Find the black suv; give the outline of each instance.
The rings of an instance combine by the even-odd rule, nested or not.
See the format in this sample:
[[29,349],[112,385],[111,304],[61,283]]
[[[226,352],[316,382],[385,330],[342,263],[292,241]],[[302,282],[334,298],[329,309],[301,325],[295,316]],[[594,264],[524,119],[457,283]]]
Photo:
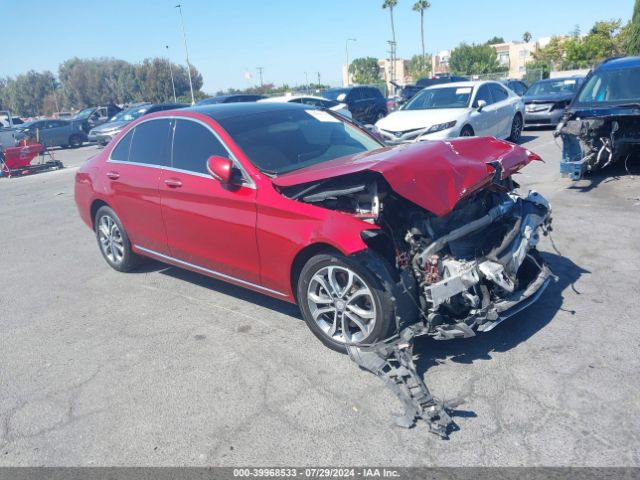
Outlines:
[[324,98],[346,104],[353,117],[353,119],[361,123],[368,124],[375,124],[375,122],[387,115],[387,101],[378,88],[367,86],[353,86],[351,87],[326,89],[322,95]]

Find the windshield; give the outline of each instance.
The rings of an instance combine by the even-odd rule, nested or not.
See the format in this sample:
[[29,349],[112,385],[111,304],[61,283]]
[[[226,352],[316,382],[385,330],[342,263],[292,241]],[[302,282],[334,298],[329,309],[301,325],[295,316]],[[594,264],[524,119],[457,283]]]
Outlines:
[[262,171],[271,174],[281,174],[341,157],[360,153],[380,148],[383,146],[361,130],[325,111],[302,109],[275,110],[252,114],[216,119],[243,150],[255,166]]
[[539,81],[535,83],[527,90],[526,95],[549,95],[570,94],[575,92],[579,83],[578,79],[572,78],[574,79],[567,79],[549,80]]
[[109,122],[130,122],[136,119],[145,114],[149,107],[148,105],[144,106],[140,106],[121,111],[110,119]]
[[435,88],[429,88],[421,91],[404,106],[403,110],[417,110],[434,109],[457,108],[466,108],[468,107],[472,91],[472,86],[460,87],[451,86],[453,87]]
[[349,89],[336,88],[332,89],[325,90],[322,94],[323,97],[334,101],[343,101],[349,93]]
[[95,109],[95,108],[91,107],[83,109],[74,116],[72,118],[76,120],[84,120],[88,118]]
[[615,70],[604,70],[596,71],[589,79],[584,86],[573,105],[587,105],[596,106],[600,104],[607,105],[626,103],[635,103],[640,101],[640,81],[638,81],[640,74],[640,67]]

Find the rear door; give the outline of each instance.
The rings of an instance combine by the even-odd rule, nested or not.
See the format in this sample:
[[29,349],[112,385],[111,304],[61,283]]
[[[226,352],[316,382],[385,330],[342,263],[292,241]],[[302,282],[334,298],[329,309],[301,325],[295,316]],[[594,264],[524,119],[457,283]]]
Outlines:
[[[483,84],[477,87],[476,95],[472,104],[474,110],[471,114],[470,120],[476,136],[480,136],[495,135],[497,119],[497,115],[492,94],[490,89],[489,84]],[[486,102],[486,106],[480,111],[477,110],[479,100],[483,100]]]
[[106,163],[106,168],[102,173],[107,177],[108,187],[111,191],[111,205],[121,219],[134,247],[140,250],[150,250],[155,253],[168,254],[167,240],[160,205],[159,183],[163,168],[169,165],[172,127],[172,120],[167,118],[145,120],[137,125],[119,140]]
[[497,117],[495,131],[491,135],[502,138],[509,136],[513,117],[515,113],[514,108],[514,98],[509,96],[508,91],[501,85],[497,83],[491,83],[489,84],[494,101],[494,105],[496,109],[496,113]]
[[165,222],[171,256],[186,266],[229,280],[259,284],[259,260],[256,236],[256,191],[250,179],[244,184],[232,186],[222,184],[207,172],[207,160],[212,154],[231,158],[239,166],[212,128],[197,120],[185,118],[176,119],[171,167],[164,171],[160,184],[163,215]]

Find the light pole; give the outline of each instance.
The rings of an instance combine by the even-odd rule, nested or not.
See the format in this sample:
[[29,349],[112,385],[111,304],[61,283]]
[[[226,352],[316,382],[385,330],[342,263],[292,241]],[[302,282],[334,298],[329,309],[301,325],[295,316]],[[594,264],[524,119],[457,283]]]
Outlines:
[[308,78],[308,74],[305,70],[304,74],[305,76],[305,83],[306,93],[309,94],[310,94],[310,91]]
[[263,87],[263,73],[264,67],[256,67],[259,73],[260,82],[260,86]]
[[185,48],[186,61],[188,69],[188,75],[190,87],[190,91],[192,100],[192,105],[195,105],[195,101],[193,89],[191,73],[189,60],[188,53],[187,43],[183,17],[180,3],[174,7],[178,8],[180,16],[182,29]]
[[347,38],[345,42],[346,59],[347,71],[347,86],[351,85],[350,84],[349,59],[349,49],[348,49],[350,41],[355,42],[358,40],[355,38]]
[[174,103],[177,103],[177,99],[176,95],[174,79],[172,71],[172,66],[171,59],[169,51],[169,47],[170,46],[166,45],[167,52],[169,65],[171,79],[173,94],[174,99]]

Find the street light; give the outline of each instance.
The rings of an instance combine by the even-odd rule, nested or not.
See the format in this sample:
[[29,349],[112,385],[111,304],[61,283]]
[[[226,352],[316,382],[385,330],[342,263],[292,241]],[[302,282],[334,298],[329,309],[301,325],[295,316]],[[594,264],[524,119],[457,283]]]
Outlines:
[[174,103],[178,103],[177,102],[174,79],[172,71],[172,66],[171,59],[169,51],[169,47],[170,46],[166,45],[167,52],[169,65],[171,79],[173,94],[174,99]]
[[181,20],[182,29],[185,48],[186,60],[187,65],[188,69],[188,75],[190,87],[190,91],[192,100],[192,105],[195,105],[195,102],[192,82],[190,65],[188,56],[188,52],[186,36],[183,17],[180,3],[174,7],[178,8]]
[[347,85],[348,87],[350,83],[349,62],[349,51],[348,47],[350,41],[355,42],[358,40],[355,38],[347,38],[345,44],[346,57],[347,73]]

